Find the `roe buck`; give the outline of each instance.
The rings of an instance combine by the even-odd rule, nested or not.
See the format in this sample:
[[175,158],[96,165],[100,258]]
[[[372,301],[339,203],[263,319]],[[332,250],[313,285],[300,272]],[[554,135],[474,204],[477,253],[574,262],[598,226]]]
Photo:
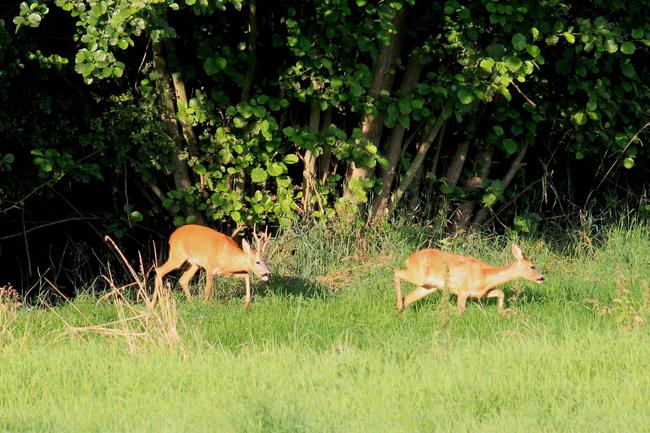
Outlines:
[[206,284],[204,296],[205,304],[209,301],[212,289],[212,284],[214,275],[236,276],[244,279],[246,292],[244,307],[248,308],[251,302],[250,273],[254,273],[263,281],[268,281],[270,274],[266,261],[266,252],[269,238],[267,230],[259,236],[254,231],[255,247],[254,251],[246,240],[242,241],[242,249],[231,237],[212,229],[204,226],[189,224],[180,227],[173,232],[169,239],[170,250],[168,259],[163,265],[156,269],[156,287],[162,287],[162,280],[165,275],[181,266],[187,261],[190,265],[180,278],[179,282],[188,300],[191,300],[189,282],[201,266],[206,272]]
[[[394,282],[397,299],[397,310],[399,314],[414,302],[446,286],[450,292],[457,297],[458,311],[460,315],[465,309],[468,298],[498,298],[498,311],[503,313],[504,295],[503,290],[495,289],[496,285],[522,278],[542,284],[544,278],[531,261],[524,257],[520,248],[513,244],[510,249],[516,260],[508,265],[500,267],[491,266],[473,257],[467,257],[453,254],[434,249],[425,249],[412,254],[406,260],[406,270],[397,269],[394,274]],[[416,289],[402,298],[400,279],[416,284]]]

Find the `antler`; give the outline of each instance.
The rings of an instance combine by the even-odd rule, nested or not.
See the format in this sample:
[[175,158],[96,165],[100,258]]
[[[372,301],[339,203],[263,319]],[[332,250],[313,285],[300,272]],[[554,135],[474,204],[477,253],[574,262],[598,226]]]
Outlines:
[[268,231],[268,226],[265,226],[265,231],[258,236],[256,231],[256,227],[254,225],[253,232],[253,236],[256,246],[256,250],[262,254],[266,253],[268,249],[268,242],[270,238]]
[[231,234],[230,236],[231,238],[235,238],[235,237],[245,226],[238,223],[235,229]]

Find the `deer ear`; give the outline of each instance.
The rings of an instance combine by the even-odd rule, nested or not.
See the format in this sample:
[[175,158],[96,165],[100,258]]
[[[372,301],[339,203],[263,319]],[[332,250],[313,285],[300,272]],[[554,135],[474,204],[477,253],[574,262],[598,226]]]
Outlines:
[[519,260],[523,259],[523,254],[521,250],[517,245],[513,244],[511,246],[511,250],[514,257]]
[[249,253],[251,252],[251,248],[249,243],[244,239],[242,241],[242,248],[244,252],[248,254]]

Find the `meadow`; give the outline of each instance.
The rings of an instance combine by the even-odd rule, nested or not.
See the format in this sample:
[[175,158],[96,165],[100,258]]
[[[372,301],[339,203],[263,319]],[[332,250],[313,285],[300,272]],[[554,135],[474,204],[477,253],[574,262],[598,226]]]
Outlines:
[[[122,297],[111,296],[100,278],[73,300],[19,306],[5,295],[0,304],[0,432],[194,432],[492,432],[515,431],[562,432],[641,432],[650,426],[650,332],[650,229],[636,223],[590,231],[575,229],[553,237],[531,236],[515,240],[547,277],[543,285],[522,281],[505,284],[507,312],[499,316],[494,301],[470,301],[465,315],[457,316],[454,298],[434,294],[397,316],[391,274],[413,250],[430,246],[474,256],[494,265],[508,264],[514,235],[473,234],[468,237],[446,237],[438,228],[406,225],[380,229],[307,228],[281,234],[274,240],[270,253],[271,281],[265,285],[255,279],[253,305],[244,311],[242,281],[217,277],[213,299],[205,306],[199,298],[188,303],[178,287],[154,308],[136,298],[133,287],[124,288]],[[203,285],[195,280],[192,288],[198,295]]]

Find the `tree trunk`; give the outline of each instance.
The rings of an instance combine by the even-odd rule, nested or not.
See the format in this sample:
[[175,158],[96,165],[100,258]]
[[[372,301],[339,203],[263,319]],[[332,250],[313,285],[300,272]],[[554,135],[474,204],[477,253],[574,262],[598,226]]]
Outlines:
[[[331,161],[331,153],[332,149],[325,141],[323,144],[323,152],[319,159],[318,157],[319,178],[323,184],[329,175],[329,169]],[[323,134],[325,134],[331,124],[332,118],[332,112],[331,108],[328,108],[321,117],[321,122],[320,129]]]
[[466,159],[469,148],[469,142],[470,141],[466,140],[460,143],[459,143],[455,153],[449,166],[446,173],[447,185],[453,188],[457,185],[458,181],[460,178]]
[[[467,155],[469,148],[470,141],[466,140],[459,143],[458,144],[453,157],[445,173],[446,183],[450,188],[456,187],[462,173],[463,168],[465,164]],[[436,200],[435,208],[437,213],[440,213],[444,208],[447,201],[445,196],[441,194]]]
[[249,99],[256,67],[257,58],[256,57],[256,49],[258,32],[257,29],[257,0],[249,0],[249,17],[248,28],[249,32],[248,43],[248,51],[251,58],[247,69],[245,75],[242,87],[241,98],[240,96],[241,101],[245,101]]
[[491,147],[481,151],[476,160],[474,166],[474,175],[467,179],[464,188],[465,194],[469,196],[467,200],[463,201],[458,207],[454,219],[454,227],[456,231],[465,230],[469,225],[473,212],[476,203],[476,199],[470,196],[479,190],[487,177],[491,167],[493,148]]
[[415,210],[419,207],[420,203],[420,193],[422,181],[424,173],[424,164],[421,164],[415,174],[412,184],[413,186],[409,202],[409,207],[411,210]]
[[[175,142],[175,149],[171,155],[172,171],[176,188],[183,191],[193,185],[192,184],[187,164],[179,158],[179,153],[181,146],[181,136],[176,118],[176,111],[175,98],[169,85],[173,80],[168,71],[166,62],[163,53],[163,48],[161,42],[155,42],[153,45],[153,52],[154,66],[159,76],[156,82],[157,89],[161,111],[161,119],[168,135]],[[184,206],[184,212],[186,216],[193,216],[198,223],[204,223],[203,217],[194,207]]]
[[[435,176],[437,172],[438,162],[439,164],[446,128],[446,121],[438,135],[438,140],[433,158],[432,159],[429,171]],[[435,204],[434,195],[435,183],[431,182],[426,189],[426,195],[425,200],[427,212],[437,209]]]
[[[396,30],[392,35],[388,45],[382,45],[374,62],[373,69],[373,82],[368,92],[369,99],[375,104],[382,90],[389,90],[393,77],[392,69],[398,56],[403,32],[402,26],[404,15],[403,9],[395,12],[393,20]],[[378,148],[383,128],[383,116],[369,113],[365,113],[362,117],[360,124],[361,131],[368,143],[373,144]],[[372,170],[366,167],[357,166],[353,161],[349,167],[346,177],[346,181],[344,187],[344,198],[358,207],[361,203],[356,200],[351,183],[368,178]]]
[[445,121],[445,113],[448,107],[444,107],[441,111],[435,123],[423,139],[417,146],[416,155],[399,185],[391,198],[388,208],[388,217],[391,218],[399,202],[411,183],[417,171],[422,164],[428,150],[441,129]]
[[[311,150],[305,150],[304,157],[303,182],[303,211],[306,216],[312,210],[311,202],[313,191],[316,186],[316,157]],[[309,125],[310,131],[317,133],[320,125],[320,106],[317,100],[313,99],[311,103]]]
[[[388,201],[397,169],[398,162],[403,149],[403,140],[405,132],[404,126],[399,122],[392,130],[389,141],[385,147],[383,152],[387,159],[387,167],[382,176],[382,188],[377,198],[372,217],[373,223],[385,217]],[[418,55],[412,54],[407,65],[399,92],[400,97],[409,97],[417,84],[422,70],[422,64]]]
[[[515,158],[512,162],[507,173],[504,176],[501,181],[502,192],[506,190],[509,185],[520,168],[526,153],[527,145],[524,145]],[[488,215],[489,209],[488,207],[483,207],[477,213],[472,221],[471,226],[472,229],[476,229],[481,225]]]

